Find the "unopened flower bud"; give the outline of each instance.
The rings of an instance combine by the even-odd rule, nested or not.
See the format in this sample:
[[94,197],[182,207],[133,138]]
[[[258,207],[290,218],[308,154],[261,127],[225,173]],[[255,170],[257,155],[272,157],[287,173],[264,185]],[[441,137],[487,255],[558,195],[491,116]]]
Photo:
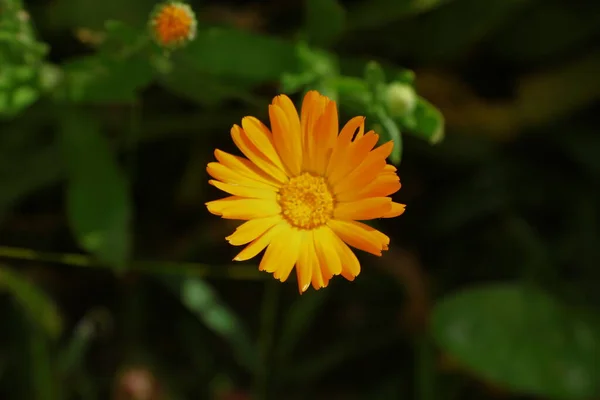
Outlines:
[[168,1],[158,5],[154,10],[150,18],[149,25],[153,38],[161,47],[170,48],[175,48],[184,45],[193,40],[196,34],[196,20],[195,15],[190,6],[184,3],[175,1]]
[[398,82],[394,82],[389,84],[386,90],[386,95],[385,99],[389,114],[393,117],[401,117],[413,111],[416,104],[417,96],[412,86]]

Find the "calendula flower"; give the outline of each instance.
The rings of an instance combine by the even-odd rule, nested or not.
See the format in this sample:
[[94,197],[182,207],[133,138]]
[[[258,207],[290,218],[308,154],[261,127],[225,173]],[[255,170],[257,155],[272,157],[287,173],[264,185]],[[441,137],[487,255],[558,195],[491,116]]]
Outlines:
[[154,10],[151,16],[149,25],[152,35],[157,43],[162,47],[173,48],[185,44],[193,39],[196,33],[196,22],[195,15],[190,6],[180,2],[170,1],[158,5]]
[[271,130],[254,117],[244,117],[240,126],[234,125],[231,130],[232,140],[247,158],[240,157],[218,150],[214,151],[217,162],[208,163],[207,171],[214,179],[209,183],[232,196],[205,203],[210,212],[223,218],[245,220],[227,239],[231,245],[247,245],[233,260],[240,261],[251,259],[267,248],[258,268],[271,274],[282,282],[286,280],[295,266],[300,293],[306,291],[310,284],[316,289],[326,287],[333,276],[340,275],[351,281],[360,273],[359,261],[348,245],[379,256],[387,249],[390,241],[386,235],[359,221],[395,217],[404,213],[405,205],[393,202],[389,196],[401,188],[395,166],[387,164],[386,160],[393,148],[392,141],[375,148],[379,137],[374,131],[364,132],[364,117],[354,117],[339,131],[336,103],[315,91],[309,91],[304,98],[300,118],[292,101],[285,95],[276,96],[269,108]]

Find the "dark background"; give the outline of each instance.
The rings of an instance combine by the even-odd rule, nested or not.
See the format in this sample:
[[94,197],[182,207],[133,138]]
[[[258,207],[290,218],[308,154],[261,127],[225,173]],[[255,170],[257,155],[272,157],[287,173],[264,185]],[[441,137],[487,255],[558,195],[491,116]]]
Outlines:
[[[0,399],[50,400],[59,399],[441,399],[600,399],[600,240],[600,73],[600,2],[548,0],[192,1],[198,22],[198,37],[186,47],[169,53],[149,43],[146,26],[154,0],[77,0],[0,1]],[[239,224],[209,214],[203,203],[223,196],[208,184],[205,168],[215,148],[235,152],[228,129],[248,114],[267,122],[267,104],[284,88],[298,105],[303,90],[326,88],[339,96],[341,123],[358,114],[377,126],[368,103],[362,109],[346,101],[358,93],[337,86],[337,76],[354,77],[366,88],[365,65],[373,59],[385,67],[387,85],[409,69],[415,72],[414,89],[443,114],[443,140],[435,145],[421,124],[408,130],[405,119],[394,120],[403,134],[402,162],[398,167],[403,187],[393,198],[408,205],[403,217],[375,222],[393,241],[381,258],[359,253],[363,272],[353,283],[335,277],[328,288],[299,295],[294,279],[282,284],[256,269],[256,260],[231,265],[230,260],[238,252],[223,240]],[[296,44],[302,40],[334,61],[324,75],[310,75],[318,62],[296,57]],[[303,72],[314,77],[302,85]],[[297,86],[280,85],[291,78]]]

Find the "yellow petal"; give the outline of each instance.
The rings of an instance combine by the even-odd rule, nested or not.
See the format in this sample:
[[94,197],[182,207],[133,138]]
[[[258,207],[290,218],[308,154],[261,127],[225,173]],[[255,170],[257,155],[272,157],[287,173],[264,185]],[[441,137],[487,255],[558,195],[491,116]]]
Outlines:
[[332,241],[333,247],[337,253],[340,259],[342,266],[341,275],[349,281],[353,281],[355,277],[359,275],[361,269],[360,264],[356,256],[348,246],[336,235],[332,235],[333,240]]
[[[233,260],[236,261],[244,261],[252,258],[259,254],[271,241],[273,236],[273,231],[276,225],[272,227],[263,234],[246,246]],[[281,222],[282,225],[284,222]]]
[[298,288],[300,293],[301,294],[307,290],[311,282],[312,274],[312,267],[310,263],[311,261],[308,254],[309,250],[309,244],[311,239],[309,236],[309,231],[304,230],[299,232],[302,233],[299,256],[296,264],[296,268]]
[[[351,246],[378,256],[382,256],[382,251],[389,245],[389,238],[380,232],[365,224],[354,221],[344,221],[330,220],[327,225],[345,242]],[[378,232],[378,234],[373,233]]]
[[287,182],[287,176],[283,169],[277,166],[252,142],[244,130],[235,124],[231,130],[231,136],[234,142],[243,154],[259,168],[270,176],[280,184]]
[[323,271],[319,262],[314,243],[314,231],[310,230],[312,231],[308,231],[308,238],[306,246],[307,258],[311,271],[311,281],[312,285],[315,290],[319,290],[319,289],[327,286],[331,276],[327,271],[327,275],[324,275]]
[[391,210],[386,213],[381,217],[383,218],[391,218],[396,217],[404,213],[406,205],[398,203],[392,202],[391,205],[392,205]]
[[367,220],[379,218],[390,212],[392,200],[388,197],[377,197],[373,198],[362,199],[354,201],[338,203],[334,211],[334,218],[341,220]]
[[335,235],[331,229],[327,226],[323,226],[313,231],[313,235],[315,248],[321,267],[327,269],[330,275],[338,275],[341,273],[342,267],[339,256],[335,249],[334,238]]
[[282,250],[281,260],[276,264],[276,268],[273,273],[274,278],[283,282],[287,280],[292,270],[296,264],[300,254],[301,246],[304,234],[300,231],[292,227],[288,224],[286,224],[288,231],[279,234]]
[[246,244],[254,240],[263,234],[275,225],[283,221],[279,215],[275,215],[275,216],[253,219],[243,223],[229,236],[225,239],[231,244],[237,246]]
[[280,269],[287,270],[291,270],[296,263],[299,254],[300,246],[300,235],[296,234],[291,226],[287,223],[283,223],[278,225],[273,231],[271,241],[259,265],[259,270],[274,273]]
[[236,184],[231,184],[225,183],[218,181],[213,180],[209,180],[209,184],[214,186],[223,191],[232,195],[249,198],[263,199],[268,200],[276,200],[277,196],[277,192],[273,190],[268,189],[264,189],[249,187]]
[[282,211],[279,205],[276,201],[259,199],[249,199],[236,196],[231,196],[226,198],[205,203],[209,211],[214,214],[226,219],[234,219],[247,220],[277,215]]

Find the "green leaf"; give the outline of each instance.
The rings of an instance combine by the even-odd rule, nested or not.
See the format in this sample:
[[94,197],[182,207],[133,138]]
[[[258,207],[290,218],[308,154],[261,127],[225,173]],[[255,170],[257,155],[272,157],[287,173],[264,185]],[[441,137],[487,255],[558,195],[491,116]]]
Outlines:
[[95,103],[113,103],[117,102],[130,103],[136,101],[137,91],[150,84],[154,77],[155,71],[149,60],[141,55],[136,55],[124,58],[109,57],[101,54],[83,57],[69,62],[64,66],[65,80],[63,89],[59,94],[59,98],[74,102]]
[[600,391],[600,371],[597,364],[600,359],[600,327],[596,321],[562,305],[542,291],[521,285],[497,284],[477,287],[454,294],[439,302],[434,309],[432,320],[433,333],[439,345],[465,366],[485,379],[518,392],[556,399],[585,399],[594,397]]
[[184,61],[192,65],[199,71],[217,76],[235,78],[254,85],[270,82],[277,82],[283,74],[287,72],[296,71],[297,67],[296,47],[289,42],[279,39],[231,29],[219,28],[212,28],[199,31],[195,39],[185,48],[172,55],[175,62]]
[[31,111],[26,118],[22,117],[3,128],[3,132],[0,136],[0,182],[2,182],[2,189],[0,193],[0,218],[17,201],[36,190],[55,182],[61,177],[62,169],[58,145],[48,142],[43,138],[47,135],[43,128],[50,122],[47,115]]
[[4,265],[0,265],[0,290],[9,292],[21,307],[30,321],[33,323],[36,328],[42,329],[45,334],[54,339],[58,338],[62,330],[62,319],[56,306],[52,300],[41,290],[23,276],[15,271]]
[[345,24],[345,11],[341,5],[337,0],[305,0],[306,26],[309,44],[326,47],[332,45],[340,37],[343,32]]
[[214,332],[229,343],[239,364],[251,371],[256,371],[257,351],[241,321],[229,307],[225,305],[211,286],[201,279],[193,278],[176,279],[168,280],[161,277],[161,281],[177,294],[182,303],[186,307]]
[[370,0],[368,1],[364,0],[353,7],[349,9],[348,17],[349,21],[349,28],[354,29],[360,29],[377,28],[383,25],[430,10],[451,0]]
[[443,116],[439,110],[422,97],[418,97],[416,105],[414,110],[411,114],[401,118],[400,122],[404,129],[413,135],[419,138],[427,141],[431,144],[436,144],[443,140],[445,135],[444,124],[444,120]]
[[376,112],[378,120],[382,127],[382,131],[381,133],[387,136],[389,140],[394,140],[394,146],[392,152],[390,155],[391,162],[399,166],[402,156],[403,145],[402,136],[400,131],[397,125],[382,108],[378,108]]
[[371,61],[366,64],[364,73],[365,81],[370,92],[372,97],[372,105],[377,106],[385,107],[385,95],[386,81],[385,74],[380,64],[374,61]]
[[128,184],[117,163],[107,141],[102,135],[96,121],[92,118],[74,111],[65,115],[60,135],[60,140],[66,164],[68,178],[67,195],[67,210],[71,228],[81,247],[90,252],[100,261],[118,269],[125,268],[130,255],[131,238],[130,229],[131,208],[132,208]]

